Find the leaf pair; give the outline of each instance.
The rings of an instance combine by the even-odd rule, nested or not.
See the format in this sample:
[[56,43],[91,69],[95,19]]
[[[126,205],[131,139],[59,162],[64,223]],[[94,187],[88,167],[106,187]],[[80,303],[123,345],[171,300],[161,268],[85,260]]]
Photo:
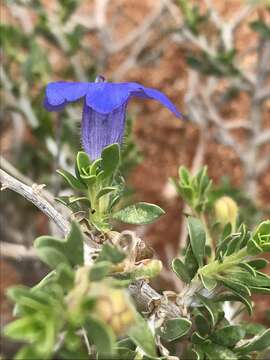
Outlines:
[[177,191],[179,194],[195,213],[200,213],[204,211],[208,203],[208,197],[212,184],[211,180],[207,177],[207,168],[203,167],[195,176],[192,176],[188,170],[188,169],[183,166],[179,167],[179,177],[178,181],[176,180],[172,180],[175,186]]
[[58,331],[63,326],[65,309],[63,297],[63,293],[57,289],[53,290],[53,285],[49,291],[41,289],[29,289],[25,287],[15,287],[8,290],[8,295],[16,304],[17,313],[20,317],[6,326],[4,332],[6,336],[18,341],[23,341],[30,344],[22,348],[16,356],[19,359],[27,354],[28,358],[32,358],[49,359],[52,355],[57,338]]
[[36,239],[34,244],[37,250],[39,257],[48,265],[52,268],[56,268],[60,263],[64,263],[73,267],[79,265],[83,265],[84,260],[83,247],[83,236],[80,229],[79,225],[77,223],[73,222],[71,226],[71,230],[66,239],[58,239],[51,236],[42,236]]
[[250,255],[254,255],[265,252],[270,252],[270,220],[266,220],[259,225],[252,236],[247,245],[247,250]]
[[185,253],[184,262],[178,258],[173,260],[172,264],[172,268],[179,278],[186,283],[190,283],[192,279],[200,268],[204,265],[204,260],[206,248],[205,246],[206,242],[206,235],[202,224],[200,220],[196,218],[192,217],[188,217],[187,221],[188,225],[188,229],[190,242]]

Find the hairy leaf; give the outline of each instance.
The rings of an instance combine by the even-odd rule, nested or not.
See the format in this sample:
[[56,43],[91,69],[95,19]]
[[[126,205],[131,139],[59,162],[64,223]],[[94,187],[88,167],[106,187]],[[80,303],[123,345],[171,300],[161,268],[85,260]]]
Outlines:
[[188,270],[183,262],[178,258],[174,259],[173,258],[172,264],[172,268],[173,270],[180,279],[186,283],[190,283],[191,282],[191,278],[189,274]]
[[201,222],[196,218],[192,217],[188,217],[188,230],[189,232],[190,242],[192,249],[194,255],[198,263],[199,267],[203,267],[203,260],[205,253],[205,244],[206,238],[204,229]]
[[173,319],[170,319],[164,322],[161,327],[157,329],[157,333],[166,341],[173,341],[182,337],[187,334],[192,325],[191,321],[188,320],[184,318],[177,318]]
[[156,220],[162,215],[165,213],[160,207],[156,205],[143,202],[140,202],[133,205],[128,206],[122,209],[117,212],[113,213],[112,217],[117,220],[119,220],[125,223],[134,224],[146,224],[151,223]]

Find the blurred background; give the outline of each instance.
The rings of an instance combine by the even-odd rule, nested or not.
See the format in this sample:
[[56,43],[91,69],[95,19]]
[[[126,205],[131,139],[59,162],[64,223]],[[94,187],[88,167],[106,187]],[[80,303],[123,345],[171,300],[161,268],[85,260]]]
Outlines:
[[[154,101],[132,100],[129,105],[129,117],[123,149],[123,169],[129,188],[127,195],[138,200],[156,203],[166,210],[166,215],[153,225],[137,227],[136,231],[156,252],[168,267],[172,259],[179,251],[186,236],[182,220],[184,207],[168,179],[177,175],[178,165],[184,165],[196,172],[205,163],[215,185],[214,198],[225,194],[233,197],[242,208],[241,215],[251,228],[257,221],[269,217],[270,204],[270,1],[220,0],[58,0],[29,0],[9,1],[1,4],[1,113],[1,168],[27,184],[46,184],[46,189],[55,196],[65,194],[65,184],[54,171],[59,168],[72,170],[76,152],[80,149],[80,133],[81,105],[70,106],[60,113],[47,113],[43,108],[44,88],[48,82],[57,80],[92,81],[100,73],[110,81],[122,82],[133,81],[162,90],[185,115],[186,120],[180,121]],[[17,283],[31,285],[38,281],[47,270],[30,255],[22,258],[5,250],[9,243],[30,247],[35,237],[52,231],[47,218],[18,195],[6,191],[1,193],[1,235],[2,247],[1,272],[1,326],[11,319],[11,307],[5,299],[5,288]],[[266,298],[260,296],[254,319],[261,322],[268,322],[265,316]],[[165,268],[159,290],[165,287],[174,288],[174,284]],[[9,351],[9,344],[4,340],[3,352]]]

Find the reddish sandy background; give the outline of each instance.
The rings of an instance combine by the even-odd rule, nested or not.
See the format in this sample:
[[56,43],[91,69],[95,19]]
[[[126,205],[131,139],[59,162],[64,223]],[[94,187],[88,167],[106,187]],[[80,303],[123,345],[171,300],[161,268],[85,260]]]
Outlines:
[[[140,230],[146,242],[154,247],[159,257],[166,261],[172,257],[164,252],[165,248],[170,244],[170,251],[178,246],[182,217],[182,204],[178,197],[168,195],[168,177],[176,176],[179,165],[191,166],[198,141],[198,129],[191,122],[176,119],[156,102],[132,100],[130,107],[131,113],[136,114],[135,133],[136,140],[143,155],[143,162],[135,168],[128,181],[136,191],[135,195],[137,199],[158,204],[165,209],[166,215],[156,223]],[[173,100],[179,109],[185,112],[183,98],[187,84],[187,67],[185,57],[185,48],[171,42],[155,63],[133,65],[124,78],[119,80],[140,82],[150,87],[154,87],[162,90]],[[204,163],[208,165],[210,176],[217,184],[222,176],[228,175],[234,185],[241,188],[243,177],[242,170],[238,160],[232,151],[224,146],[210,140],[207,146],[204,159]],[[111,17],[120,5],[122,13],[114,27],[115,31],[114,36],[119,39],[134,28],[151,10],[155,5],[155,0],[138,1],[134,0],[116,0],[111,2],[109,13]],[[30,281],[16,263],[2,260],[1,265],[1,313],[4,314],[2,323],[6,323],[10,318],[10,307],[4,298],[4,294],[7,287],[23,281],[30,283],[38,280],[34,273]],[[246,96],[240,94],[224,111],[231,119],[244,116],[250,105]],[[266,204],[270,204],[270,169],[260,179],[258,203],[262,208]],[[110,57],[103,71],[104,76],[111,78],[120,61],[128,55],[128,51],[124,51]],[[242,5],[243,1],[236,0],[224,1],[214,1],[216,7],[228,17]],[[258,303],[255,314],[255,320],[265,323],[264,310],[270,307],[265,296],[257,297]],[[1,145],[5,154],[12,158],[13,137],[8,128],[1,138]],[[237,46],[241,47],[245,46],[246,41],[252,41],[249,28],[246,23],[238,32]],[[48,232],[46,219],[42,215],[31,218],[38,234]],[[265,106],[264,115],[265,125],[270,129],[270,103]],[[96,44],[97,53],[100,46],[99,40],[90,36],[88,40]],[[55,65],[59,64],[58,54],[53,52],[48,55],[53,58]],[[25,128],[26,141],[32,141],[29,129]],[[149,44],[155,44],[155,31]],[[269,143],[264,150],[270,151]],[[82,11],[91,11],[88,6]]]

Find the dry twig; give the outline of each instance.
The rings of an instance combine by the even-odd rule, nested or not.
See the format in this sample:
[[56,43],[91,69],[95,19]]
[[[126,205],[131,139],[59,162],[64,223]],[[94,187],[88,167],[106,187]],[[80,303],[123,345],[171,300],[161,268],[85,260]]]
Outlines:
[[0,168],[0,180],[2,184],[2,190],[9,189],[21,195],[26,199],[32,203],[38,208],[49,218],[56,224],[65,236],[69,231],[70,225],[68,221],[46,200],[42,196],[40,192],[40,188],[37,186],[33,186],[31,187],[25,184],[11,176],[7,173]]

